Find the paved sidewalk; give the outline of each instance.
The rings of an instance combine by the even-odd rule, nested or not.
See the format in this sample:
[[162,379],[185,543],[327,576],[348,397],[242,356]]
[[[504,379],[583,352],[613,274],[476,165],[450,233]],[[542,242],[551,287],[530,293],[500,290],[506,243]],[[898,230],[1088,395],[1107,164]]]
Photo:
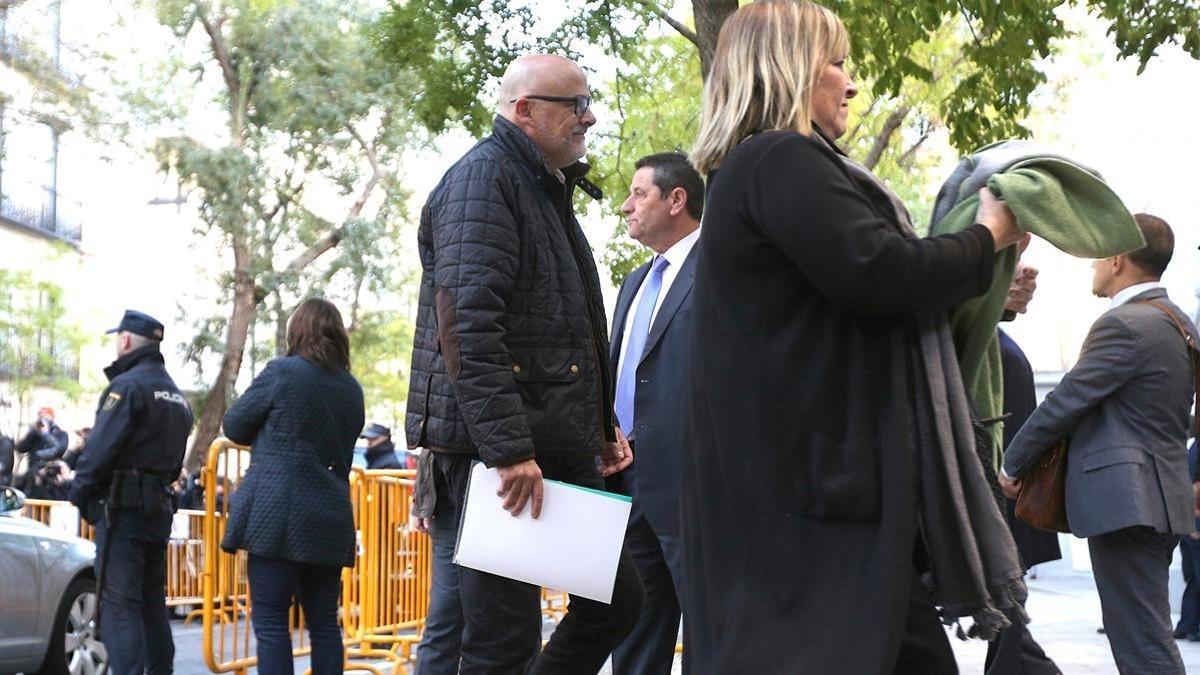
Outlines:
[[[1027,607],[1032,620],[1030,631],[1065,674],[1115,674],[1116,670],[1106,637],[1095,632],[1100,623],[1100,606],[1090,571],[1074,571],[1066,560],[1038,568],[1038,578],[1028,580],[1030,594]],[[176,622],[173,626],[178,651],[175,671],[180,675],[201,675],[208,672],[200,656],[200,632],[198,626],[185,627]],[[961,672],[965,675],[981,675],[987,644],[977,640],[963,641],[950,637]],[[1200,643],[1180,641],[1179,647],[1188,671],[1200,673]],[[1176,610],[1182,589],[1181,575],[1177,567],[1171,570],[1171,594]],[[300,659],[295,672],[302,672],[307,665],[307,659]],[[678,658],[673,673],[681,673]],[[612,671],[607,667],[600,672],[607,675]],[[547,633],[553,628],[553,624],[546,624]]]
[[[1084,571],[1073,571],[1060,564],[1039,571],[1038,579],[1027,579],[1030,592],[1027,609],[1031,618],[1030,631],[1063,672],[1069,675],[1117,672],[1106,637],[1096,632],[1101,622],[1100,604],[1091,573]],[[964,675],[981,674],[987,644],[977,641],[964,642],[951,638],[961,671]],[[1200,672],[1200,643],[1178,641],[1187,671]],[[1176,605],[1183,586],[1177,569],[1172,569],[1171,590]]]

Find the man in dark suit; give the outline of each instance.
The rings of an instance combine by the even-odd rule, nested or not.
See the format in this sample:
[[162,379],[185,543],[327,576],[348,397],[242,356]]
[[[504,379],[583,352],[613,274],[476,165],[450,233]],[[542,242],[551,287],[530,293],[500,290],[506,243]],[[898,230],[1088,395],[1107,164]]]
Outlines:
[[1174,237],[1167,223],[1153,216],[1138,213],[1135,217],[1147,243],[1143,248],[1094,263],[1093,293],[1113,300],[1111,308],[1092,325],[1076,364],[1021,427],[1005,453],[1001,483],[1011,497],[1019,490],[1020,480],[1052,445],[1065,436],[1070,438],[1066,483],[1066,506],[1069,525],[1074,535],[1087,538],[1107,633],[1118,669],[1123,673],[1184,673],[1172,631],[1168,592],[1168,569],[1178,538],[1194,531],[1192,483],[1185,455],[1193,388],[1193,373],[1186,344],[1175,321],[1194,336],[1196,328],[1168,298],[1159,281],[1173,254]]
[[655,252],[653,259],[630,274],[621,286],[613,319],[610,351],[617,387],[615,403],[619,424],[635,448],[635,464],[610,478],[610,488],[634,497],[625,541],[645,586],[646,598],[638,624],[613,653],[613,674],[670,672],[681,618],[679,595],[683,555],[679,540],[679,480],[684,418],[682,388],[690,330],[690,311],[694,261],[693,247],[698,238],[704,195],[704,182],[682,153],[660,153],[637,160],[629,196],[620,207],[628,222],[630,236]]
[[[1016,608],[1006,610],[1011,622],[988,646],[984,669],[985,675],[1057,675],[1061,672],[1036,641]],[[998,330],[1003,380],[1003,410],[1009,417],[1003,421],[1003,447],[1007,447],[1017,431],[1037,406],[1033,369],[1018,344],[1002,330]],[[1056,533],[1036,529],[1015,517],[1013,499],[1006,499],[1004,511],[1024,568],[1028,569],[1040,563],[1059,559],[1061,555]],[[1002,321],[1010,321],[1026,311],[1036,285],[1037,268],[1019,260],[1004,308]]]

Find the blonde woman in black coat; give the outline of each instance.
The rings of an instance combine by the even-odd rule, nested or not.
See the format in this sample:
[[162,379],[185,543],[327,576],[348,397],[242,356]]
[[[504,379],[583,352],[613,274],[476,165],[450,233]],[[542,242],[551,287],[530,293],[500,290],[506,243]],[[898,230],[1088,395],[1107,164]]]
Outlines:
[[855,176],[832,141],[845,132],[849,100],[858,92],[845,69],[850,40],[840,20],[826,8],[807,2],[764,0],[742,6],[723,26],[705,92],[700,135],[690,159],[710,179],[704,226],[696,255],[689,399],[691,437],[682,472],[686,670],[700,673],[816,673],[955,672],[954,658],[932,601],[916,580],[917,542],[912,357],[915,314],[945,309],[989,289],[995,252],[1021,237],[1007,208],[987,194],[975,225],[960,233],[924,239],[902,232],[895,196],[865,171]]
[[336,306],[323,299],[304,300],[288,322],[288,355],[272,361],[224,416],[224,434],[234,442],[252,446],[250,467],[232,498],[228,525],[222,548],[247,550],[253,625],[258,647],[258,671],[264,675],[292,673],[292,649],[288,629],[288,612],[294,595],[299,599],[311,639],[313,673],[319,675],[343,672],[343,649],[337,614],[342,568],[354,565],[355,534],[348,479],[355,442],[365,420],[362,389],[350,372],[349,339]]

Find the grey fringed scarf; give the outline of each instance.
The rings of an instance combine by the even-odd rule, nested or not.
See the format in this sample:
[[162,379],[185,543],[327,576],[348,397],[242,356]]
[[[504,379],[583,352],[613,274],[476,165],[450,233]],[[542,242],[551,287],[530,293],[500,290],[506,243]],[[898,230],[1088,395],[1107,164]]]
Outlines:
[[[914,325],[920,339],[910,356],[914,372],[914,429],[917,441],[918,523],[929,557],[932,572],[925,577],[945,624],[958,624],[960,618],[970,616],[974,623],[965,634],[960,624],[957,634],[990,640],[1009,623],[1003,610],[1017,609],[1016,615],[1027,621],[1021,606],[1027,594],[1014,540],[997,503],[977,452],[970,408],[945,312],[918,314]],[[846,157],[818,133],[814,133],[840,156],[853,179],[866,191],[884,199],[891,205],[892,221],[903,236],[917,238],[909,214],[894,193],[865,168]]]

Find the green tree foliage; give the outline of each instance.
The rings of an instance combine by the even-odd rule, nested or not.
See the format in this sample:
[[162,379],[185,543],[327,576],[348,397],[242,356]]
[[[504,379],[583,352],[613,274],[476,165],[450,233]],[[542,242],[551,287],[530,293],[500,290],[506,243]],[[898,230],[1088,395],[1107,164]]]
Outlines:
[[[1009,0],[999,3],[988,0],[915,0],[903,3],[831,1],[825,3],[842,18],[852,37],[857,64],[877,95],[900,96],[906,78],[931,82],[937,75],[915,55],[950,26],[964,37],[956,55],[968,76],[958,79],[939,105],[955,147],[965,152],[993,140],[1025,133],[1018,121],[1027,113],[1029,96],[1044,79],[1035,62],[1049,55],[1053,42],[1068,32],[1056,12],[1064,0]],[[382,52],[400,67],[410,63],[426,84],[455,92],[453,107],[430,106],[420,119],[436,131],[455,121],[457,112],[480,109],[479,97],[513,54],[532,49],[571,49],[583,41],[605,48],[609,54],[625,61],[634,45],[639,44],[647,25],[661,20],[692,42],[700,54],[702,72],[707,72],[720,24],[738,7],[738,0],[692,0],[694,32],[651,0],[588,0],[557,28],[540,34],[532,33],[528,5],[500,1],[423,3],[393,1],[379,25],[380,43],[388,47]],[[1174,43],[1200,59],[1200,7],[1192,0],[1083,0],[1083,4],[1109,24],[1109,31],[1121,57],[1136,57],[1143,68],[1161,44]],[[480,131],[477,114],[461,118],[472,131]],[[454,90],[454,82],[467,83]]]
[[[300,300],[309,295],[325,295],[339,302],[353,330],[357,325],[361,295],[386,285],[406,196],[397,180],[402,150],[419,138],[407,116],[414,81],[379,66],[378,54],[367,34],[374,18],[364,3],[324,0],[159,0],[155,6],[159,20],[179,37],[179,50],[192,58],[191,71],[218,81],[214,105],[227,134],[224,142],[215,144],[186,136],[160,139],[156,151],[164,169],[172,172],[198,197],[203,239],[215,241],[228,256],[229,267],[220,280],[229,317],[194,316],[201,329],[186,352],[197,363],[218,355],[220,363],[201,411],[188,466],[194,466],[217,432],[248,348],[253,364],[284,350],[286,320]],[[204,44],[203,54],[186,52],[190,39]]]
[[391,426],[397,437],[403,436],[397,429],[402,426],[408,391],[409,362],[414,328],[408,312],[368,311],[359,315],[356,330],[351,333],[351,344],[354,372],[363,388],[369,417]]
[[5,380],[17,399],[18,409],[22,411],[29,409],[32,395],[37,388],[46,388],[66,393],[70,398],[78,397],[82,392],[78,377],[80,351],[85,343],[82,331],[67,319],[67,309],[63,302],[63,289],[54,283],[37,279],[31,272],[0,270],[0,379]]
[[[616,114],[618,132],[602,139],[592,157],[597,166],[593,174],[608,196],[605,212],[614,213],[626,194],[633,160],[648,152],[690,147],[697,126],[701,77],[709,70],[721,24],[743,3],[738,0],[691,0],[691,22],[672,16],[666,4],[649,0],[590,0],[571,5],[574,9],[559,26],[546,26],[530,17],[530,4],[500,1],[422,3],[393,0],[376,28],[377,41],[391,66],[419,79],[434,94],[421,102],[420,122],[434,132],[458,124],[478,135],[487,131],[491,86],[514,55],[539,49],[574,56],[599,48],[617,62],[617,74],[596,93]],[[930,171],[936,160],[920,151],[927,138],[945,129],[954,148],[964,153],[997,139],[1029,135],[1021,122],[1028,115],[1030,95],[1046,80],[1037,65],[1068,32],[1057,12],[1064,0],[1014,0],[1008,1],[916,0],[904,3],[829,1],[825,3],[842,18],[852,38],[851,60],[863,91],[855,105],[859,123],[843,141],[850,155],[882,175],[914,209],[914,222],[928,220]],[[1105,22],[1121,57],[1134,57],[1143,68],[1159,46],[1173,42],[1200,59],[1200,7],[1192,0],[1080,0]],[[644,250],[624,236],[624,226],[619,224],[603,256],[616,282],[643,260]]]

